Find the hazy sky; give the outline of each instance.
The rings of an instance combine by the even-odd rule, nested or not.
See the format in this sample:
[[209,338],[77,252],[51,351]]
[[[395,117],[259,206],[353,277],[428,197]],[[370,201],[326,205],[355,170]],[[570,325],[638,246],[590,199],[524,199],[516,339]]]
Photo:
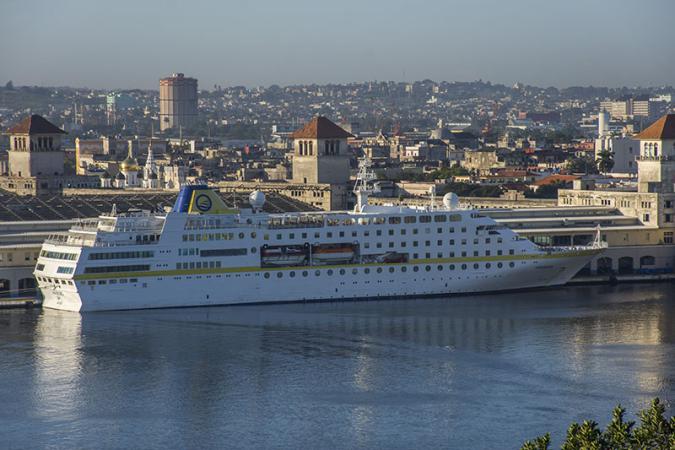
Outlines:
[[341,82],[375,80],[486,80],[510,84],[517,81],[542,86],[598,85],[615,86],[675,85],[675,0],[432,0],[426,1],[306,0],[0,0],[0,84],[12,79],[15,85],[86,86],[96,88],[157,88],[158,78],[176,71],[198,78],[201,88],[212,89],[215,83],[225,86]]

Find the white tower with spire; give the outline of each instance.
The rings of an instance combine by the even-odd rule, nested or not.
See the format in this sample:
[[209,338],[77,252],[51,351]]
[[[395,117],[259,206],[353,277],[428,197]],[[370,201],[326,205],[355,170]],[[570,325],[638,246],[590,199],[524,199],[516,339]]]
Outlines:
[[152,131],[148,148],[148,153],[145,165],[143,169],[143,187],[147,189],[157,189],[159,182],[156,164],[154,158],[152,147],[152,143],[154,135]]

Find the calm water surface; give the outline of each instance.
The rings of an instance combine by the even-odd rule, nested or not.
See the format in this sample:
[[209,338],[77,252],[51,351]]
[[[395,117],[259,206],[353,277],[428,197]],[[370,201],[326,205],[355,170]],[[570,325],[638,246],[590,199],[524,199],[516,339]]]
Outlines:
[[261,448],[411,448],[434,447],[471,448],[516,448],[526,439],[551,430],[557,444],[569,422],[591,417],[606,424],[611,408],[619,401],[631,411],[645,407],[652,396],[675,402],[675,284],[580,287],[528,293],[418,300],[252,306],[102,313],[82,315],[55,311],[0,311],[0,448],[194,448],[198,447]]

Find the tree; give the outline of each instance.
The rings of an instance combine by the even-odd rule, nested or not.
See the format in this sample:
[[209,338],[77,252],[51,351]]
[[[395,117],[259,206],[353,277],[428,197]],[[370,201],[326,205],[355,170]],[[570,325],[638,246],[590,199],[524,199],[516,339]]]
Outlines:
[[[649,408],[639,413],[640,427],[634,428],[635,422],[623,420],[626,410],[619,405],[613,410],[612,419],[603,432],[595,421],[587,420],[580,424],[574,423],[568,428],[565,440],[561,446],[561,450],[575,450],[580,449],[603,450],[654,449],[664,450],[675,448],[675,415],[669,419],[664,417],[665,407],[656,397]],[[550,437],[548,433],[531,441],[526,441],[520,449],[524,450],[548,450],[550,445]]]
[[566,169],[571,173],[598,174],[596,163],[594,159],[590,157],[573,157],[568,159],[566,163]]
[[14,88],[14,86],[12,80],[10,80],[6,83],[5,88],[9,90],[13,90]]
[[522,450],[548,450],[550,445],[550,434],[546,433],[545,435],[538,437],[531,441],[526,441],[522,447]]
[[598,153],[598,157],[596,161],[598,169],[601,173],[607,173],[611,171],[614,166],[615,162],[614,161],[612,152],[608,150],[604,150]]
[[524,193],[526,198],[536,198],[553,199],[557,198],[559,189],[565,189],[569,188],[571,184],[563,181],[559,181],[557,182],[548,184],[540,186],[536,191],[529,189]]
[[464,176],[469,175],[469,171],[461,166],[455,166],[447,168],[442,168],[434,171],[429,174],[429,180],[443,179],[447,179],[456,176]]

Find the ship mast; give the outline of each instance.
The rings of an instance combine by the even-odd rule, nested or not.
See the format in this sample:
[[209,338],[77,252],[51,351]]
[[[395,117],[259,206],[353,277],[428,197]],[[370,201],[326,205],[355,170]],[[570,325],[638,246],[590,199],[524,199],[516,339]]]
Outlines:
[[368,185],[377,179],[375,173],[371,170],[372,164],[370,159],[364,156],[359,162],[359,170],[353,191],[356,197],[355,212],[362,212],[365,207],[368,203],[368,196],[372,193],[380,192],[376,186],[371,187]]

